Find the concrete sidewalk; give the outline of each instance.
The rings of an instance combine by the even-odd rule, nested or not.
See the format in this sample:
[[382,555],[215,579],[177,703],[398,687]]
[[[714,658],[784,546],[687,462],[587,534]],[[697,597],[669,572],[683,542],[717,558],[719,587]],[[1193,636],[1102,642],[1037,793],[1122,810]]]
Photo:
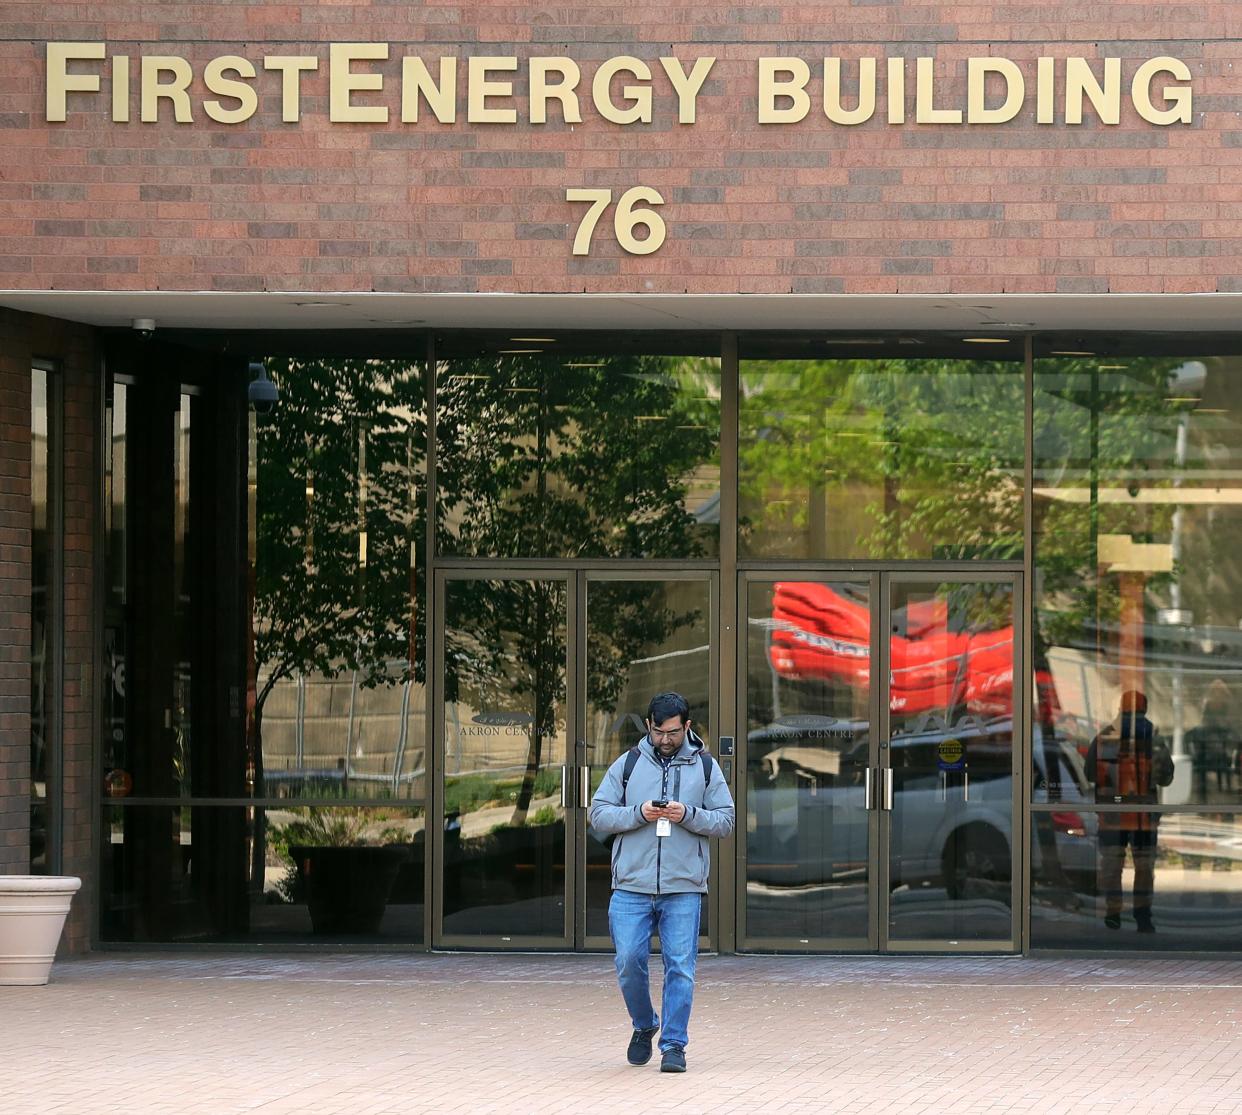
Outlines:
[[1081,959],[703,957],[686,1076],[660,1075],[657,1060],[637,1070],[623,1060],[629,1033],[607,956],[383,955],[106,954],[57,964],[47,988],[0,988],[0,1111],[7,1115],[54,1112],[346,1113],[368,1115],[426,1112],[954,1112],[1141,1112],[1218,1113],[1242,1111],[1242,962]]

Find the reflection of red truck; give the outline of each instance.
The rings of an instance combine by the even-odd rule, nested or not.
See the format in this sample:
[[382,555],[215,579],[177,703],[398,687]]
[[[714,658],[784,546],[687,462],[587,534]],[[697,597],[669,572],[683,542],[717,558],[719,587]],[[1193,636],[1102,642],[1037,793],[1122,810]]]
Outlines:
[[[1013,707],[1013,626],[973,633],[952,631],[946,600],[915,602],[894,614],[895,633],[890,642],[891,710],[907,715],[960,707],[981,715],[1009,715]],[[775,585],[769,656],[772,667],[779,676],[790,679],[834,679],[851,686],[866,686],[870,679],[870,608],[864,599],[819,582],[780,582]]]

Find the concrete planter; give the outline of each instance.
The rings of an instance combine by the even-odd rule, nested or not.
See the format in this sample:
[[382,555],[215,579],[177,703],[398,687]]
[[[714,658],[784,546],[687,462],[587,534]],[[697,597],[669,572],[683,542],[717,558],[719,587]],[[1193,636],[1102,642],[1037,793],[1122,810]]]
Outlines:
[[73,896],[82,884],[78,877],[22,876],[0,876],[0,985],[42,985],[47,983],[57,947]]

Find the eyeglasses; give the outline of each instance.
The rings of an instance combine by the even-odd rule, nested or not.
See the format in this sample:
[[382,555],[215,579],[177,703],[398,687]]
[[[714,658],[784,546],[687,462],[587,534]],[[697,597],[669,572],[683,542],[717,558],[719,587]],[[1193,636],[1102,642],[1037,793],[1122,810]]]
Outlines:
[[673,740],[684,734],[685,730],[684,726],[668,731],[652,728],[649,733],[653,739],[657,739]]

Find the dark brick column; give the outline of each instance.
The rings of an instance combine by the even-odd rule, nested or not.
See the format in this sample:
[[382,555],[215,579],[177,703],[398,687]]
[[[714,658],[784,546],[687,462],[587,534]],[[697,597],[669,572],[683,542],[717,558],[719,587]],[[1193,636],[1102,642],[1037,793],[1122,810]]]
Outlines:
[[81,876],[84,886],[75,901],[61,948],[73,952],[86,950],[93,915],[95,871],[90,848],[94,804],[93,744],[95,729],[95,521],[98,486],[99,381],[91,329],[66,322],[0,310],[0,873],[27,873],[29,865],[30,651],[31,574],[31,487],[30,404],[32,359],[54,361],[63,397],[62,510],[63,622],[59,633],[63,664],[61,819],[62,873]]
[[0,311],[0,873],[27,874],[29,867],[31,572],[31,490],[30,403],[31,393],[29,333],[21,316]]

